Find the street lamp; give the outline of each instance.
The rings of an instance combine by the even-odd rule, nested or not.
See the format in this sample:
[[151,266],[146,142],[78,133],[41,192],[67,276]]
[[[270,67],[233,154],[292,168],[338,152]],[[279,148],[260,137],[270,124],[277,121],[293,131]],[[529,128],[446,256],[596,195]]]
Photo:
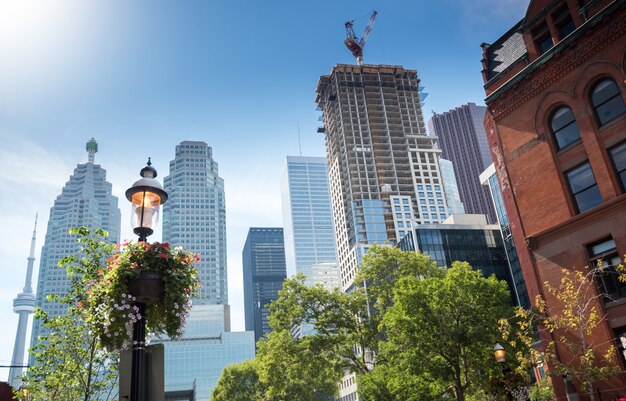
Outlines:
[[493,350],[494,350],[494,354],[495,358],[498,363],[503,364],[506,362],[506,352],[502,345],[497,342],[496,343]]
[[167,201],[168,196],[159,182],[155,179],[157,176],[157,170],[151,166],[151,162],[149,158],[146,166],[139,172],[142,178],[137,181],[127,190],[125,194],[128,200],[132,203],[131,222],[134,233],[139,236],[139,241],[144,242],[154,232],[154,228],[158,221],[159,206]]
[[[150,157],[146,166],[139,172],[142,178],[135,182],[125,193],[126,197],[132,203],[131,222],[134,233],[139,236],[139,242],[146,242],[148,236],[152,234],[158,221],[159,207],[167,201],[168,196],[159,182],[155,179],[157,175],[156,169],[151,166]],[[145,331],[146,323],[145,319],[146,303],[156,302],[158,297],[150,296],[142,297],[137,296],[135,304],[141,317],[133,323],[133,339],[130,401],[147,401],[147,388],[145,348]]]

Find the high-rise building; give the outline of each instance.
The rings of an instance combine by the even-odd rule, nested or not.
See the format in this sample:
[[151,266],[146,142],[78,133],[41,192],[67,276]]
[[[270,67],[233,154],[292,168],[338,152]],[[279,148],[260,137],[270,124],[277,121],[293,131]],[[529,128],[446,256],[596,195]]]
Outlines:
[[175,157],[170,163],[169,175],[164,178],[164,188],[169,197],[163,208],[163,240],[184,248],[199,255],[200,260],[196,265],[201,283],[200,293],[195,297],[181,340],[156,339],[152,342],[164,343],[165,373],[165,390],[170,398],[177,394],[193,394],[195,401],[209,401],[223,369],[228,365],[241,362],[254,357],[254,337],[252,332],[230,332],[230,312],[227,293],[226,256],[225,197],[223,179],[219,177],[217,163],[213,160],[212,149],[203,141],[185,141],[176,146]]
[[[69,234],[69,228],[84,226],[91,229],[101,228],[109,232],[108,242],[119,243],[121,215],[118,205],[118,199],[112,195],[112,185],[106,181],[106,171],[99,165],[94,163],[95,155],[98,150],[97,142],[92,138],[87,144],[88,159],[87,163],[78,164],[70,178],[63,188],[61,193],[56,199],[50,212],[44,244],[42,249],[36,296],[37,307],[49,313],[50,317],[65,314],[65,305],[47,299],[47,295],[65,295],[69,289],[69,282],[66,276],[66,271],[58,266],[59,259],[79,251],[79,246],[75,236]],[[31,341],[31,347],[37,344],[39,334],[44,336],[45,332],[39,320],[34,320]]]
[[268,304],[278,298],[278,293],[286,277],[286,267],[283,228],[261,227],[254,227],[249,230],[242,254],[244,290],[245,329],[255,331],[255,342],[271,331],[268,321],[269,312]]
[[185,141],[176,146],[175,157],[170,163],[169,175],[164,178],[164,188],[170,197],[163,207],[163,240],[180,246],[200,256],[200,262],[196,264],[202,284],[199,295],[193,301],[197,304],[228,304],[226,252],[226,225],[224,183],[222,178],[218,176],[218,164],[212,158],[212,148],[203,142]]
[[388,242],[394,245],[410,231],[414,224],[441,222],[448,216],[448,208],[438,161],[441,151],[436,144],[436,137],[427,135],[420,103],[420,83],[416,71],[397,66],[377,65],[347,65],[339,64],[332,69],[331,74],[322,76],[318,82],[316,101],[323,115],[323,126],[317,130],[324,133],[327,152],[333,216],[342,289],[347,291],[351,286],[362,258],[372,244]]
[[530,299],[526,288],[514,239],[511,233],[510,225],[508,215],[504,204],[500,187],[495,171],[495,167],[493,163],[480,175],[481,183],[489,188],[496,213],[498,226],[499,225],[503,240],[508,262],[511,272],[513,283],[512,289],[519,301],[519,305],[525,308],[531,308]]
[[455,174],[454,166],[452,162],[446,159],[440,158],[439,161],[441,172],[441,176],[448,205],[448,210],[449,214],[465,214],[465,209],[460,197],[460,194]]
[[21,376],[23,369],[24,357],[26,342],[26,335],[28,323],[28,316],[35,312],[35,296],[32,290],[32,276],[35,257],[36,234],[37,218],[35,220],[35,226],[32,234],[30,252],[28,259],[25,283],[23,290],[13,301],[13,311],[19,315],[18,325],[11,363],[8,379],[11,386],[16,389],[21,386]]
[[[484,43],[482,64],[488,110],[485,126],[494,158],[494,167],[525,282],[532,303],[540,294],[551,312],[561,310],[564,305],[549,293],[549,287],[560,287],[564,269],[586,275],[593,272],[595,285],[586,286],[579,304],[594,305],[599,319],[598,326],[587,334],[581,336],[573,330],[538,331],[544,345],[553,342],[556,353],[562,362],[579,361],[581,357],[563,338],[582,344],[599,360],[614,347],[623,351],[623,344],[619,339],[626,331],[626,283],[619,281],[616,268],[626,251],[626,89],[624,85],[624,56],[626,49],[626,4],[623,0],[575,1],[533,0],[519,22],[489,44]],[[588,389],[577,380],[568,384],[558,379],[552,379],[557,399],[574,399],[580,396],[570,393],[577,387],[582,401],[590,399]],[[594,382],[594,393],[607,399],[626,383],[626,377],[622,374],[610,379]],[[612,363],[623,370],[626,365],[622,353],[613,353]]]
[[504,245],[499,226],[487,223],[486,216],[482,215],[460,214],[450,216],[440,224],[419,225],[399,242],[398,247],[405,251],[413,251],[418,250],[427,255],[441,267],[451,267],[453,262],[458,261],[468,262],[473,269],[480,270],[485,277],[495,275],[498,279],[507,282],[511,295],[512,304],[519,305],[520,301],[514,288],[511,271],[507,259]]
[[329,286],[339,286],[339,271],[337,265],[335,239],[333,228],[332,213],[328,180],[326,159],[322,157],[287,156],[287,163],[282,182],[282,203],[287,276],[291,277],[297,273],[305,274],[305,284],[310,285],[318,283]]
[[430,132],[438,138],[438,142],[443,152],[442,157],[452,162],[457,180],[461,200],[467,213],[472,214],[482,214],[487,215],[489,223],[494,223],[496,219],[495,212],[490,198],[488,189],[481,185],[478,177],[492,161],[484,127],[484,119],[486,110],[486,106],[478,106],[473,103],[469,103],[440,114],[434,114],[428,122]]

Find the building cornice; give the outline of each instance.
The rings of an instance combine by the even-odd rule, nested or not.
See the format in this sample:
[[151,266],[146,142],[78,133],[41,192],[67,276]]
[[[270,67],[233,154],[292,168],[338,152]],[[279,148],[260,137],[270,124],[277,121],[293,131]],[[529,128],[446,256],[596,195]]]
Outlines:
[[[591,37],[587,38],[589,31],[597,27],[605,18],[624,6],[626,3],[622,1],[615,1],[601,11],[548,51],[532,62],[517,74],[503,84],[485,99],[486,104],[490,106],[495,120],[499,120],[518,108],[534,96],[543,91],[562,77],[577,68],[591,57],[623,35],[626,28],[626,14],[602,26],[599,31]],[[538,72],[534,78],[529,77]]]

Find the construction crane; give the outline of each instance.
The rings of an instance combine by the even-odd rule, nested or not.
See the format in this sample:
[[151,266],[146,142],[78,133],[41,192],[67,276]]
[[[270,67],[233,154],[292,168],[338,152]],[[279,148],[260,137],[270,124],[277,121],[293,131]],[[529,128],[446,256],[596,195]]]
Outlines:
[[363,49],[365,45],[367,37],[371,30],[372,26],[378,12],[373,11],[371,15],[370,19],[366,27],[363,36],[359,41],[356,36],[353,29],[353,24],[356,20],[349,21],[345,23],[347,37],[344,43],[346,46],[356,58],[357,65],[362,65],[363,53]]

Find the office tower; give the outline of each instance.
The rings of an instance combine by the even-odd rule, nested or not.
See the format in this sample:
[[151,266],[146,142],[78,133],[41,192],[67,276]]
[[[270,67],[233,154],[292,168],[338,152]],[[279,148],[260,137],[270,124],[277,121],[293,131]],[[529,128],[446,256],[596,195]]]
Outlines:
[[465,209],[460,197],[460,195],[453,164],[451,161],[441,158],[440,157],[439,162],[441,173],[441,177],[443,182],[445,195],[448,203],[448,214],[465,214]]
[[244,287],[245,330],[254,330],[256,342],[271,330],[267,319],[269,314],[268,304],[278,298],[278,293],[286,277],[285,251],[283,233],[283,228],[260,227],[249,229],[242,255]]
[[524,280],[519,259],[512,234],[506,208],[505,209],[500,186],[495,171],[495,167],[493,163],[480,175],[481,184],[489,187],[497,218],[497,222],[500,227],[509,266],[514,286],[512,288],[516,295],[519,301],[519,305],[525,308],[531,308],[530,301]]
[[163,239],[198,254],[201,261],[196,265],[202,285],[198,296],[194,298],[194,304],[228,304],[226,252],[226,225],[224,183],[218,174],[218,165],[212,158],[212,148],[203,142],[185,141],[176,146],[175,157],[170,163],[169,175],[164,178],[164,188],[170,198],[163,206]]
[[451,267],[454,261],[467,261],[474,270],[480,270],[486,278],[494,274],[499,280],[506,281],[510,290],[512,304],[520,305],[513,283],[499,226],[487,223],[486,216],[482,215],[460,214],[450,216],[440,224],[419,225],[398,244],[399,248],[406,251],[413,251],[418,250],[427,255],[441,267]]
[[310,285],[318,283],[330,287],[334,285],[338,287],[339,273],[336,260],[335,238],[333,229],[332,214],[328,180],[326,159],[322,157],[287,156],[287,163],[282,182],[282,203],[287,271],[288,278],[300,272],[305,275],[305,284]]
[[495,212],[487,189],[479,183],[479,176],[492,161],[484,127],[484,119],[486,107],[471,103],[464,105],[440,114],[434,114],[428,122],[430,132],[438,138],[438,142],[443,152],[442,157],[453,163],[461,200],[467,213],[472,214],[486,214],[489,222],[493,224],[496,220]]
[[26,334],[28,323],[28,316],[35,312],[35,296],[32,290],[32,277],[35,255],[37,217],[36,219],[31,241],[30,253],[28,258],[27,271],[24,288],[13,301],[13,311],[19,315],[18,325],[11,363],[8,379],[11,386],[16,389],[20,387],[22,382],[20,377],[24,369],[18,366],[24,366],[24,356],[26,341]]
[[230,365],[239,363],[255,357],[254,332],[230,332],[230,313],[228,305],[221,305],[197,304],[192,307],[190,314],[186,321],[182,338],[176,341],[155,339],[151,343],[164,343],[164,360],[165,392],[166,400],[182,400],[209,401],[213,390],[216,386],[224,368]]
[[[119,243],[121,214],[118,205],[118,199],[112,195],[112,185],[106,181],[106,171],[99,165],[94,163],[98,147],[97,142],[92,138],[87,144],[88,159],[87,163],[78,164],[70,178],[63,188],[61,194],[57,197],[51,210],[41,256],[36,297],[36,305],[53,316],[63,315],[66,306],[47,299],[47,295],[62,295],[67,293],[69,286],[65,269],[59,268],[58,263],[61,258],[80,251],[75,236],[69,234],[69,229],[73,227],[85,226],[93,230],[101,228],[109,232],[107,240],[113,243]],[[31,341],[31,347],[37,344],[39,335],[46,334],[39,320],[34,320]]]
[[363,256],[372,244],[388,242],[393,245],[411,230],[413,224],[440,222],[448,216],[448,210],[438,161],[441,151],[436,145],[437,138],[426,134],[420,101],[419,80],[416,71],[397,66],[375,65],[339,65],[334,67],[329,75],[322,76],[318,82],[316,101],[322,113],[324,126],[317,129],[325,135],[334,225],[342,290],[349,290]]
[[[619,337],[626,332],[626,284],[618,280],[615,268],[626,251],[626,90],[624,86],[624,56],[626,9],[624,1],[603,0],[592,2],[578,2],[537,0],[532,2],[520,21],[489,44],[484,43],[482,64],[488,110],[485,126],[494,159],[494,166],[525,281],[531,301],[538,295],[546,294],[549,286],[559,288],[564,268],[585,274],[601,260],[602,269],[596,272],[595,285],[588,287],[580,303],[598,304],[600,323],[584,340],[599,359],[614,347],[624,350]],[[571,338],[573,330],[559,330],[552,333],[538,332],[544,345],[554,340],[558,357],[565,363],[578,358],[567,344],[559,341],[563,335]],[[599,394],[612,394],[614,388],[624,388],[623,377],[619,376],[594,383],[594,390]],[[557,398],[566,399],[566,387],[562,380],[552,380]],[[555,298],[545,295],[547,307],[558,311],[563,306]],[[626,365],[619,352],[612,360],[622,371]],[[569,388],[579,386],[580,399],[587,399],[586,390],[576,380]],[[574,399],[578,394],[567,394],[567,398]]]
[[199,255],[200,260],[196,265],[202,286],[198,295],[194,300],[181,340],[156,339],[152,342],[164,344],[165,372],[165,390],[168,397],[191,393],[196,401],[208,401],[224,367],[254,357],[254,337],[252,332],[230,332],[230,313],[227,292],[225,208],[224,182],[218,173],[218,164],[214,161],[211,147],[201,141],[184,141],[175,147],[175,158],[170,162],[169,175],[164,178],[164,188],[169,197],[163,208],[163,240],[184,248]]

